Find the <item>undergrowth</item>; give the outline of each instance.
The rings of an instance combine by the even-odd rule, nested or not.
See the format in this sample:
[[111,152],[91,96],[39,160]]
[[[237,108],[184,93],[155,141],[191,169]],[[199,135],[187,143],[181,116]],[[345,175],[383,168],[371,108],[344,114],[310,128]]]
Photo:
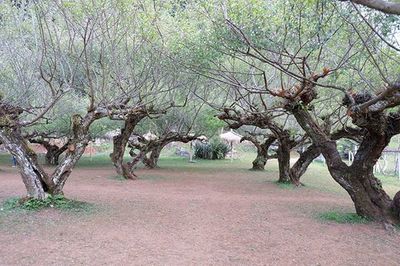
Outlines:
[[61,210],[65,211],[82,212],[88,212],[93,209],[93,205],[85,202],[68,199],[61,195],[56,195],[54,196],[50,195],[43,200],[41,200],[30,198],[10,198],[3,202],[2,207],[1,205],[1,210],[5,211],[20,210],[36,211],[41,210],[47,208],[52,208]]
[[283,182],[275,181],[275,183],[279,188],[284,189],[294,189],[295,187],[292,183],[288,182]]
[[343,223],[354,224],[363,224],[371,222],[368,218],[360,216],[355,213],[343,213],[335,211],[330,211],[319,214],[319,218],[322,220],[327,221],[332,221],[338,223],[345,224]]

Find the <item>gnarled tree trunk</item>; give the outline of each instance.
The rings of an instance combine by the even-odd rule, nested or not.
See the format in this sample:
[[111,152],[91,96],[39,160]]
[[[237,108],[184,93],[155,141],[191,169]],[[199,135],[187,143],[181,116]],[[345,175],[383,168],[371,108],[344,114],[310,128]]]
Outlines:
[[68,148],[65,155],[64,159],[58,165],[54,171],[51,176],[52,182],[54,185],[54,189],[50,192],[53,194],[63,194],[63,188],[66,181],[72,172],[72,170],[75,166],[83,154],[90,141],[90,137],[89,130],[91,124],[96,120],[101,118],[105,116],[105,113],[97,110],[92,110],[87,113],[83,118],[79,115],[74,115],[72,118],[72,137],[68,142]]
[[312,139],[320,148],[327,162],[328,169],[332,177],[347,191],[354,203],[357,214],[366,217],[379,221],[392,222],[399,219],[393,215],[390,207],[392,202],[390,198],[383,189],[381,183],[373,174],[373,167],[381,155],[384,148],[388,145],[391,136],[384,132],[378,129],[377,133],[368,132],[364,137],[359,149],[351,166],[346,165],[342,160],[337,149],[335,141],[328,138],[324,132],[315,122],[308,112],[299,106],[296,106],[292,112],[303,129],[309,134]]
[[265,166],[267,162],[268,158],[268,151],[262,150],[257,150],[257,155],[255,159],[254,159],[252,163],[252,167],[251,170],[257,171],[261,171],[265,170]]
[[278,165],[279,169],[279,177],[278,182],[281,183],[289,183],[291,182],[290,169],[290,157],[291,145],[289,136],[287,132],[284,133],[286,134],[282,134],[278,139],[279,144],[277,152]]
[[51,145],[53,146],[49,149],[48,148],[45,157],[46,164],[51,165],[58,165],[59,163],[59,158],[64,151],[67,150],[68,146],[69,145],[65,145],[62,147],[61,148],[55,145]]
[[257,140],[256,136],[246,136],[241,139],[241,142],[245,140],[252,142],[255,146],[257,150],[257,155],[255,159],[252,163],[252,167],[251,170],[259,171],[263,171],[265,168],[266,163],[269,158],[268,151],[270,147],[276,139],[276,137],[272,136],[270,136],[262,142],[261,143]]
[[130,114],[125,121],[124,127],[121,129],[121,133],[113,138],[113,151],[110,155],[111,160],[116,169],[117,173],[127,179],[135,180],[138,177],[133,173],[131,163],[124,163],[124,156],[126,147],[135,127],[145,116],[145,114]]
[[384,149],[390,143],[390,138],[385,134],[379,135],[369,132],[364,138],[355,156],[353,163],[349,168],[348,180],[351,188],[348,192],[353,200],[357,213],[363,216],[371,217],[377,220],[390,216],[391,212],[390,209],[391,200],[390,198],[383,189],[380,181],[373,175],[373,168],[377,161],[380,157]]
[[72,170],[84,152],[90,140],[89,132],[89,128],[92,122],[106,115],[106,113],[94,110],[87,113],[84,119],[78,115],[74,115],[72,121],[72,126],[73,136],[69,141],[68,150],[64,159],[56,168],[51,175],[46,174],[42,167],[38,164],[35,152],[30,149],[27,143],[21,134],[18,122],[18,117],[14,115],[13,121],[7,124],[0,125],[0,140],[11,154],[16,157],[20,172],[28,193],[28,197],[39,199],[45,199],[46,193],[53,194],[62,194],[64,185]]
[[45,193],[54,188],[52,186],[48,186],[46,182],[52,185],[49,178],[44,171],[37,161],[36,155],[31,151],[26,142],[22,137],[18,129],[12,128],[0,128],[0,140],[6,148],[16,159],[19,170],[27,191],[27,196],[32,198],[43,199],[45,198]]
[[300,179],[301,177],[306,171],[308,167],[313,161],[316,158],[320,155],[321,151],[316,145],[311,145],[304,151],[300,154],[300,156],[293,166],[291,167],[290,172],[290,176],[291,182],[297,186],[301,185]]

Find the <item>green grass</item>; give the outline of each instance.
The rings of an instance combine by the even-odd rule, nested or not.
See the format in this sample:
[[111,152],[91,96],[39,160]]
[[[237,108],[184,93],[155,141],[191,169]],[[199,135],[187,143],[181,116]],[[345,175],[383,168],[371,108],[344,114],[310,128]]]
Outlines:
[[0,164],[3,165],[10,165],[11,167],[11,155],[7,154],[0,154]]
[[344,213],[336,211],[327,211],[329,212],[320,213],[318,218],[324,221],[329,221],[338,223],[343,224],[365,224],[370,222],[370,220],[364,217],[360,216],[355,213]]
[[[248,171],[251,167],[251,163],[255,156],[255,152],[251,152],[245,151],[239,152],[239,159],[232,160],[202,160],[196,159],[196,163],[190,163],[188,158],[179,157],[175,156],[173,149],[164,149],[160,158],[159,165],[161,169],[167,169],[175,171],[188,171],[217,174],[221,172],[232,172],[244,174],[244,176],[265,178],[265,181],[272,182],[278,180],[278,167],[277,160],[269,160],[264,171]],[[348,197],[346,191],[337,183],[333,179],[330,175],[325,164],[318,162],[313,162],[305,174],[300,181],[307,186],[307,188],[329,193],[342,195]],[[109,157],[110,151],[105,151],[92,156],[83,155],[76,168],[90,168],[113,167]],[[381,181],[386,192],[392,197],[400,189],[400,180],[392,176],[377,176]],[[0,154],[0,167],[4,165],[11,166],[11,159],[8,154]],[[289,189],[291,187],[285,185],[281,188]],[[125,160],[130,160],[128,155]],[[119,178],[109,177],[118,180]],[[140,163],[139,168],[143,167]]]
[[89,212],[93,210],[93,205],[85,202],[68,199],[61,195],[57,195],[53,196],[49,195],[46,199],[42,200],[32,199],[10,198],[3,202],[1,207],[1,211],[12,211],[17,210],[38,211],[43,209],[50,208],[58,209],[63,211],[80,212]]
[[82,156],[77,165],[77,167],[83,167],[81,168],[90,167],[109,167],[113,165],[109,156],[110,152],[105,152],[103,153],[99,153],[95,155],[91,156],[87,155]]
[[283,189],[287,189],[291,190],[295,188],[295,186],[291,183],[287,182],[283,183],[282,182],[274,181],[274,182],[279,188]]

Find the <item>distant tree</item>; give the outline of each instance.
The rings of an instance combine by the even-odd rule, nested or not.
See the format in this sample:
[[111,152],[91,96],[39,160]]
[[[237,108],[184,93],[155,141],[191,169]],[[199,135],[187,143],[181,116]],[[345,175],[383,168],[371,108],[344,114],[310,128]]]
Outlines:
[[[384,190],[380,181],[372,174],[374,166],[392,137],[400,133],[398,107],[400,103],[399,93],[400,89],[397,64],[399,56],[388,43],[384,42],[368,24],[355,11],[337,6],[335,2],[319,1],[313,3],[282,1],[277,1],[276,5],[266,9],[282,19],[272,20],[277,26],[262,27],[263,19],[251,20],[243,13],[234,12],[235,6],[224,6],[224,21],[227,31],[224,37],[226,53],[253,71],[245,73],[230,69],[223,69],[223,73],[230,78],[222,81],[241,90],[243,95],[253,94],[274,96],[276,99],[274,108],[290,113],[326,159],[330,174],[349,194],[354,203],[357,214],[379,221],[394,223],[399,223],[399,217],[394,216],[392,201]],[[336,139],[326,125],[343,125],[342,131],[349,129],[358,131],[357,135],[361,142],[352,165],[343,162],[336,145]],[[327,123],[326,114],[335,110],[340,114],[338,120]],[[389,31],[396,32],[396,27],[391,27]],[[285,4],[286,9],[275,8]],[[244,113],[245,118],[253,115]],[[252,8],[250,12],[260,12]],[[324,92],[321,88],[331,89]],[[264,30],[272,33],[266,35]]]
[[[129,146],[132,148],[130,153],[133,158],[129,165],[133,168],[138,162],[142,161],[145,166],[149,168],[153,168],[157,167],[158,159],[163,148],[172,142],[178,142],[187,143],[196,140],[199,136],[203,134],[204,125],[201,125],[200,114],[203,110],[203,105],[197,103],[190,99],[185,107],[176,107],[168,111],[168,113],[155,119],[150,120],[147,126],[151,126],[155,135],[149,138],[142,134],[135,133],[133,139],[129,142]],[[134,151],[138,149],[138,153]]]
[[[108,117],[113,119],[123,117],[135,112],[150,101],[158,92],[147,87],[143,88],[134,82],[146,65],[150,39],[142,34],[142,29],[148,27],[148,34],[152,34],[151,25],[144,20],[139,21],[133,14],[140,12],[140,8],[132,3],[122,6],[107,1],[86,3],[60,3],[52,1],[37,2],[32,3],[29,10],[31,17],[17,17],[13,8],[3,9],[2,46],[7,52],[1,54],[5,66],[2,70],[2,79],[7,86],[2,90],[3,96],[0,101],[0,140],[11,154],[15,156],[29,197],[44,199],[47,193],[54,194],[61,194],[65,183],[74,167],[84,152],[91,139],[90,130],[92,124],[97,120]],[[56,105],[66,104],[63,100],[66,94],[76,102],[82,102],[84,107],[70,116],[70,132],[68,136],[68,147],[62,160],[57,166],[52,174],[47,174],[38,162],[35,152],[30,149],[21,131],[25,128],[40,123]],[[129,26],[135,23],[142,26],[136,27]]]
[[271,155],[269,154],[269,150],[272,144],[276,141],[276,137],[274,135],[270,134],[256,134],[252,132],[247,132],[246,136],[242,137],[241,142],[245,141],[249,141],[255,146],[257,151],[257,155],[255,159],[252,163],[252,170],[264,170],[268,159],[273,158],[277,158],[277,155]]

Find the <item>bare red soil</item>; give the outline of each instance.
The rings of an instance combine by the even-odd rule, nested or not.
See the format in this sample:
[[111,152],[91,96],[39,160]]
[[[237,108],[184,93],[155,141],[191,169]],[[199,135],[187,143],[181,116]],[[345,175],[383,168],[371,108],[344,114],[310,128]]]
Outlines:
[[[143,179],[136,181],[120,181],[109,178],[116,175],[112,168],[82,168],[75,171],[64,189],[67,197],[96,204],[96,211],[92,213],[75,214],[56,210],[0,215],[0,265],[292,265],[400,265],[400,238],[398,234],[389,234],[380,224],[338,224],[319,220],[315,215],[327,209],[338,208],[353,211],[350,199],[308,188],[289,190],[280,188],[262,174],[245,171],[192,171],[165,169],[137,171]],[[12,196],[24,195],[24,187],[16,169],[4,168],[0,171],[0,201]]]

